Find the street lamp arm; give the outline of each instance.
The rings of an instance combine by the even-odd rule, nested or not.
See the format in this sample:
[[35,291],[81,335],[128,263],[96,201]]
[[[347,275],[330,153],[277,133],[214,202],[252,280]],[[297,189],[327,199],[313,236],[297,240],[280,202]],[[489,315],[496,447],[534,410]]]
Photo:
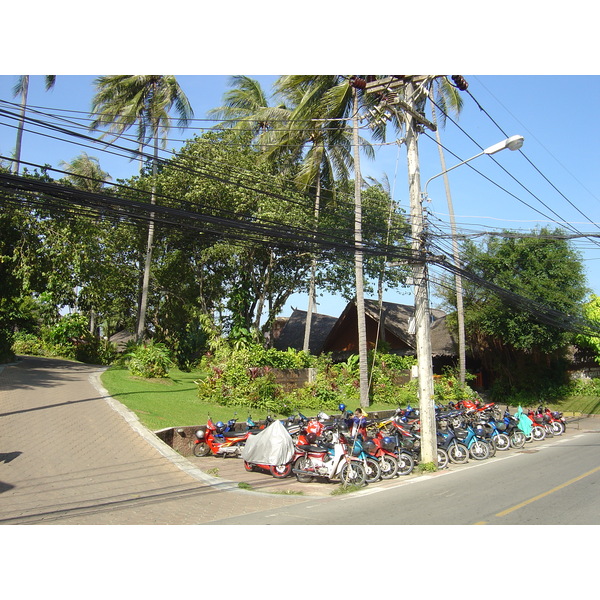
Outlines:
[[485,154],[491,155],[508,148],[512,151],[516,150],[522,147],[524,140],[523,136],[515,135],[504,140],[485,149],[481,152],[472,157],[461,162],[430,178],[426,183],[424,187],[423,198],[427,198],[427,188],[429,183],[434,179]]
[[427,188],[430,182],[434,179],[444,174],[477,158],[485,153],[485,150],[476,155],[453,166],[435,175],[428,179],[424,187],[423,195],[426,199],[427,195]]

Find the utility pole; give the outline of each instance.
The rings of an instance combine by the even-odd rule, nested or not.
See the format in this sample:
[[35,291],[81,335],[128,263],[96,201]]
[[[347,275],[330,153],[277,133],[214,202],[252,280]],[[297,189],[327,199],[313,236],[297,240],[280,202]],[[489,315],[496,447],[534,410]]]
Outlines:
[[364,88],[365,82],[357,78],[350,81],[353,88],[353,135],[354,157],[355,185],[355,262],[356,296],[359,366],[360,400],[361,407],[369,407],[369,392],[366,323],[364,299],[364,275],[362,229],[362,212],[361,189],[360,156],[358,127],[359,123],[358,108],[358,89]]
[[[412,246],[414,261],[412,265],[415,305],[416,343],[418,376],[419,404],[421,431],[421,460],[425,463],[432,462],[437,464],[437,434],[435,416],[429,299],[428,294],[427,265],[425,258],[425,233],[420,182],[420,172],[418,148],[418,123],[411,112],[406,113],[406,141],[411,222]],[[414,82],[410,79],[405,87],[406,99],[411,107],[415,108],[417,91]]]
[[366,89],[372,92],[396,89],[401,86],[404,90],[404,99],[395,101],[404,112],[406,127],[405,143],[407,150],[407,158],[413,258],[412,265],[414,288],[417,366],[418,370],[419,406],[421,428],[421,460],[425,463],[437,463],[437,432],[435,418],[429,299],[428,294],[427,266],[425,256],[425,233],[420,184],[420,175],[418,145],[418,127],[424,125],[434,132],[437,128],[425,118],[417,109],[417,102],[423,99],[426,94],[425,88],[417,85],[427,82],[428,76],[395,76],[382,81],[369,82]]

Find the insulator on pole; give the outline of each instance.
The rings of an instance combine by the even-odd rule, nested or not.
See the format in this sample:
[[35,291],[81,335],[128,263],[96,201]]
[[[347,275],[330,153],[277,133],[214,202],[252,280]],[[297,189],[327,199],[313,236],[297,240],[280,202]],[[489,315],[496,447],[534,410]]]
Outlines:
[[451,77],[456,86],[459,90],[464,91],[468,88],[468,84],[464,77],[459,75],[452,75]]

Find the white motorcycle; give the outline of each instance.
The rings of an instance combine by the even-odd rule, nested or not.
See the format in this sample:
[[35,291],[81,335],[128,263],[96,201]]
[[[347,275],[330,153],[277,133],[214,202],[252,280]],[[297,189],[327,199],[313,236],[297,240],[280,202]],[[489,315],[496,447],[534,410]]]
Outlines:
[[361,460],[349,454],[347,440],[340,431],[332,431],[326,447],[309,444],[300,444],[296,446],[296,453],[302,454],[295,460],[292,471],[300,483],[309,483],[315,478],[325,478],[330,480],[340,480],[343,485],[352,485],[361,486],[365,484],[366,478],[366,473]]

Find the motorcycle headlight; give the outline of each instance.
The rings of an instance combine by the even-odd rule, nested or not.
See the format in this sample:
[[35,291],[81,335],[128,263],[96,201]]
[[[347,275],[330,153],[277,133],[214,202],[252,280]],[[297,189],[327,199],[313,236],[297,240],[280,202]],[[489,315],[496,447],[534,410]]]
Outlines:
[[205,436],[205,432],[202,430],[197,430],[195,434],[198,439],[202,440]]

